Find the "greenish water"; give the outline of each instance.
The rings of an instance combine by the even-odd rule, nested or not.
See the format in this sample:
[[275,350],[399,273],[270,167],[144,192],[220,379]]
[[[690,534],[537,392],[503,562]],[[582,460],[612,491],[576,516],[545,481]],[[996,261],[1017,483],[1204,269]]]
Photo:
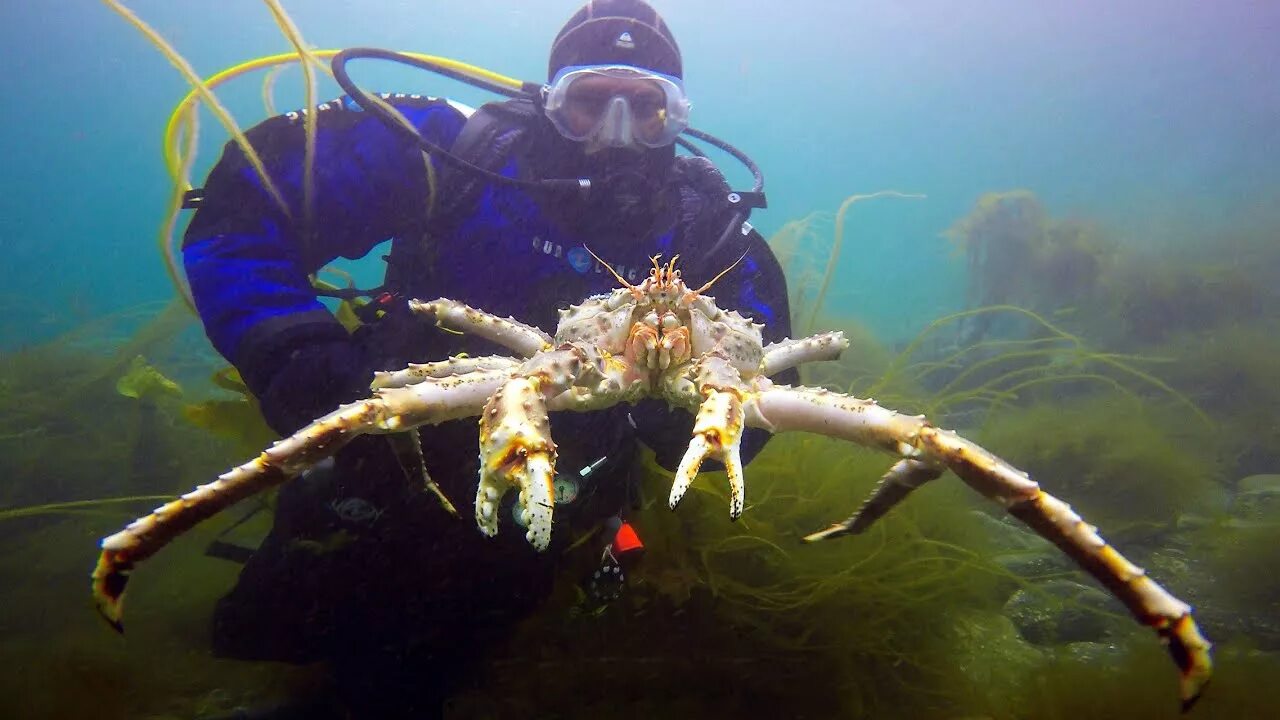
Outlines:
[[[747,4],[704,1],[658,4],[682,43],[695,124],[747,150],[765,170],[771,207],[753,218],[785,261],[800,329],[845,329],[855,340],[845,360],[807,373],[806,381],[876,398],[889,407],[926,412],[1024,468],[1181,599],[1191,602],[1217,649],[1217,677],[1190,717],[1244,718],[1280,716],[1280,586],[1272,576],[1280,555],[1280,389],[1277,275],[1280,271],[1280,90],[1270,79],[1280,62],[1280,11],[1264,3],[1071,3]],[[129,595],[130,634],[121,641],[91,611],[87,582],[100,539],[156,501],[6,517],[3,509],[93,498],[180,494],[258,451],[263,438],[243,414],[219,415],[203,402],[239,400],[207,379],[223,364],[173,298],[154,241],[169,188],[158,149],[166,115],[187,88],[161,55],[102,4],[78,2],[0,8],[0,52],[9,71],[8,153],[0,171],[0,252],[8,269],[0,313],[0,608],[0,717],[188,718],[326,692],[323,668],[216,660],[208,654],[208,613],[235,580],[235,565],[202,557],[201,548],[233,519],[218,517],[146,563]],[[670,479],[650,470],[644,487],[657,502],[637,518],[650,548],[633,590],[598,618],[574,617],[574,558],[551,601],[509,639],[451,705],[453,717],[744,716],[819,717],[1176,718],[1176,673],[1157,640],[1064,559],[950,477],[923,489],[866,535],[808,547],[797,538],[848,516],[887,467],[884,457],[800,435],[776,440],[748,470],[749,511],[737,525],[726,521],[723,476],[709,475],[674,515],[662,503]],[[289,3],[286,7],[313,46],[380,45],[456,57],[520,78],[540,79],[550,39],[576,2]],[[205,74],[288,46],[259,2],[190,5],[149,0],[129,4]],[[365,82],[481,103],[483,95],[438,79],[374,68]],[[219,93],[244,126],[263,118],[259,81],[249,78]],[[139,356],[181,387],[129,397],[119,383]],[[827,275],[837,209],[846,196],[889,189],[926,197],[873,199],[850,207],[838,262]],[[205,116],[195,176],[207,171],[227,137]],[[279,109],[302,105],[297,70],[282,73],[275,92]],[[929,325],[950,314],[995,304],[1008,308]],[[239,532],[250,538],[266,530],[262,515]]]

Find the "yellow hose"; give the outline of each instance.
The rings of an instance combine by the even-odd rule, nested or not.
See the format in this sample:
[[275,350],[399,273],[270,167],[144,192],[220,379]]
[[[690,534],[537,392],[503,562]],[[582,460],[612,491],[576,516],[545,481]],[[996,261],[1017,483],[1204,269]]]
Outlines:
[[[166,168],[175,182],[182,182],[178,170],[180,166],[178,143],[178,135],[181,129],[180,118],[185,109],[200,99],[200,91],[192,89],[175,107],[165,128],[163,139],[163,151]],[[470,64],[444,57],[412,52],[401,52],[403,55],[450,70],[516,90],[520,90],[523,86],[521,81]],[[256,58],[225,69],[205,79],[203,85],[211,90],[229,80],[260,69],[299,62],[299,56],[295,51]],[[328,60],[341,51],[336,49],[312,50],[310,56]]]
[[[192,88],[171,113],[162,136],[162,154],[166,170],[173,184],[169,205],[160,234],[160,247],[166,270],[178,293],[188,307],[194,309],[190,291],[183,279],[173,246],[173,238],[185,193],[192,188],[189,175],[194,163],[197,130],[196,101],[203,100],[235,140],[285,215],[291,215],[289,208],[267,173],[262,161],[235,122],[213,93],[214,89],[229,80],[259,69],[273,68],[263,85],[264,103],[272,115],[271,90],[275,71],[290,63],[302,62],[306,87],[306,108],[315,106],[315,86],[312,64],[329,71],[320,61],[332,58],[339,50],[309,50],[294,25],[277,0],[265,0],[273,18],[294,47],[295,52],[259,57],[225,69],[202,80],[188,62],[152,28],[117,0],[102,0],[105,4],[136,28],[181,72]],[[407,56],[436,67],[515,90],[524,88],[521,81],[453,59],[411,52],[402,52]],[[305,121],[307,138],[304,159],[304,223],[309,228],[311,219],[316,128],[316,112],[308,112]],[[424,154],[424,163],[428,183],[427,214],[433,213],[437,194],[434,169]],[[391,109],[401,123],[408,125],[407,118]]]

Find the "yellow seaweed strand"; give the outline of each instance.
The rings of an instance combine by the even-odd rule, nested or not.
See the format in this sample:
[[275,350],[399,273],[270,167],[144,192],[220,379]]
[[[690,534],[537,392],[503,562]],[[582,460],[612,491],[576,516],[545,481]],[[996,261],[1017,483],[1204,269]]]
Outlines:
[[907,199],[923,199],[926,195],[899,192],[890,190],[866,194],[852,195],[843,202],[837,211],[835,223],[834,238],[827,264],[809,319],[806,334],[813,334],[817,325],[817,320],[827,293],[837,262],[843,241],[845,216],[852,205],[860,201],[884,197],[895,197]]
[[198,137],[198,121],[196,109],[194,106],[184,115],[185,121],[182,134],[184,149],[179,170],[179,178],[172,185],[165,216],[158,238],[166,271],[176,291],[186,307],[194,313],[196,312],[193,296],[178,261],[174,242],[178,220],[189,183],[189,177]]
[[870,396],[879,396],[903,368],[906,362],[932,333],[940,328],[958,320],[981,314],[996,312],[1010,312],[1022,315],[1034,321],[1059,338],[1078,347],[1083,347],[1083,341],[1053,324],[1036,313],[1016,305],[993,305],[965,310],[938,318],[929,323],[891,362],[881,379],[866,392]]
[[316,96],[316,81],[312,64],[320,62],[313,57],[304,42],[298,29],[277,0],[264,0],[276,23],[297,53],[304,78],[304,108],[303,112],[305,139],[304,148],[303,187],[303,203],[304,225],[302,234],[304,242],[308,242],[314,227],[313,221],[314,173],[318,119]]
[[[150,41],[184,77],[233,138],[262,180],[265,188],[287,217],[291,214],[283,196],[270,179],[264,164],[228,111],[220,102],[188,62],[148,24],[117,0],[102,0],[105,4],[132,25]],[[174,173],[180,175],[179,165],[174,167]]]
[[268,117],[275,117],[278,113],[274,101],[274,88],[276,80],[286,65],[281,64],[270,68],[265,74],[263,81],[261,94],[265,112]]
[[146,495],[115,498],[108,498],[63,502],[58,502],[26,507],[0,509],[0,521],[30,516],[64,512],[115,504],[123,504],[141,502],[170,501],[174,497],[170,495]]
[[[424,163],[424,171],[428,186],[427,209],[427,218],[429,219],[434,216],[437,199],[437,180],[435,170],[428,154],[424,151],[420,153]],[[417,129],[411,123],[399,110],[375,94],[367,93],[367,97],[375,104],[392,114],[400,124],[416,133]]]

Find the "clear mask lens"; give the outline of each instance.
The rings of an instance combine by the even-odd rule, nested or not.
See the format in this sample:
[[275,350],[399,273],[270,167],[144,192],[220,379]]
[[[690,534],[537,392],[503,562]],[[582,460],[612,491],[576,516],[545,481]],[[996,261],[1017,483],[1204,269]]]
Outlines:
[[688,125],[689,103],[678,79],[628,66],[582,66],[563,69],[544,91],[545,112],[563,137],[576,141],[593,141],[608,147],[634,146],[661,147],[671,144]]

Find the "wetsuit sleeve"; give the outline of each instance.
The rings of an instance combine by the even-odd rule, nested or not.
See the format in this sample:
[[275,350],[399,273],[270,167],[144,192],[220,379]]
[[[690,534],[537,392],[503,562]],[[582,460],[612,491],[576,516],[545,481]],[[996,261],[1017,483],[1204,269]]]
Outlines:
[[[221,158],[208,176],[200,205],[186,233],[183,248],[184,263],[198,312],[213,346],[240,370],[250,389],[261,396],[288,359],[318,346],[349,343],[346,331],[317,299],[307,276],[337,257],[358,258],[372,247],[421,221],[426,211],[429,184],[425,157],[415,146],[343,98],[319,106],[310,208],[304,201],[305,123],[303,113],[292,113],[267,120],[245,134],[262,159],[280,198],[275,198],[234,141],[227,144]],[[466,118],[444,101],[395,96],[388,99],[428,138],[439,144],[450,145]],[[324,371],[339,372],[341,363],[329,359]]]

